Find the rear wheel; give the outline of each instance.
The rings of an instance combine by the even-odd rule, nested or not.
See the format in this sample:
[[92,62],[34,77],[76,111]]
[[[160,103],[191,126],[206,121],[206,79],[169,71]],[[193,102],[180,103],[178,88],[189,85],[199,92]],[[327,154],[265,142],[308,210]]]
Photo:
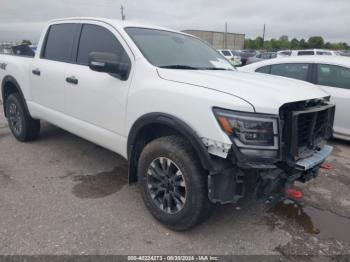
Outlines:
[[5,108],[9,126],[12,133],[16,139],[22,142],[30,141],[35,139],[39,136],[40,130],[40,121],[32,118],[31,117],[24,106],[24,102],[18,93],[10,94],[6,99],[5,104]]
[[207,187],[207,176],[201,166],[193,150],[183,138],[176,136],[169,136],[156,139],[146,145],[140,156],[138,167],[138,179],[144,202],[154,217],[173,230],[185,230],[190,228],[202,221],[208,216],[213,205],[209,202]]

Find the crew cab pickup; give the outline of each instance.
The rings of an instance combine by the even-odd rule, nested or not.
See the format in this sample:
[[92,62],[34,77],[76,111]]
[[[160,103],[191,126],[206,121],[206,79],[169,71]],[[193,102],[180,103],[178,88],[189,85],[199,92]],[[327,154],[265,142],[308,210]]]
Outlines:
[[22,57],[14,55],[0,55],[0,77],[2,100],[11,131],[17,140],[24,142],[37,139],[40,132],[40,120],[44,120],[117,153],[127,159],[129,164],[128,174],[130,183],[137,181],[145,204],[154,217],[170,228],[176,230],[185,230],[197,224],[209,215],[214,203],[234,203],[244,196],[247,172],[255,174],[256,179],[255,194],[257,198],[272,201],[279,198],[296,180],[304,182],[316,176],[320,165],[333,149],[325,143],[331,135],[335,107],[329,103],[329,96],[309,83],[272,76],[239,72],[223,57],[201,40],[190,35],[163,28],[97,18],[70,18],[51,21],[45,28],[40,39],[35,57]]

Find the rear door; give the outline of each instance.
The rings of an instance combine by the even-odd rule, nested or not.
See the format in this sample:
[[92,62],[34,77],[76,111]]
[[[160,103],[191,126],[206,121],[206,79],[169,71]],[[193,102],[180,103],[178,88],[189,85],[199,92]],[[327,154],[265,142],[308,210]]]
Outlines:
[[314,83],[318,85],[328,93],[331,95],[331,102],[336,105],[336,109],[334,127],[335,132],[339,135],[345,136],[350,136],[350,123],[349,119],[350,107],[350,68],[335,65],[323,64],[317,64],[315,72],[316,72]]
[[56,111],[63,112],[65,105],[65,93],[64,88],[65,84],[64,77],[66,74],[67,65],[72,62],[73,47],[78,31],[78,24],[68,23],[61,24],[55,24],[50,26],[47,32],[41,49],[41,53],[36,55],[35,59],[33,61],[31,69],[31,75],[32,97],[33,102],[45,107]]
[[88,57],[91,52],[101,52],[114,53],[119,57],[120,61],[131,64],[131,60],[132,54],[116,30],[105,23],[96,22],[96,24],[90,24],[86,23],[82,25],[74,64],[69,64],[66,68],[66,72],[65,79],[75,79],[75,81],[65,81],[66,96],[66,114],[80,120],[106,130],[122,135],[124,134],[125,113],[127,100],[127,96],[131,80],[131,72],[127,80],[122,80],[111,74],[93,71],[88,67]]

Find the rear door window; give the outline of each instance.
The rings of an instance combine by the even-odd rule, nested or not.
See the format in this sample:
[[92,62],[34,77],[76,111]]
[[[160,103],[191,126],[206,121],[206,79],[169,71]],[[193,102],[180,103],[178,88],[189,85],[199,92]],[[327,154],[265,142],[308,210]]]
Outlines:
[[77,63],[83,65],[88,65],[88,57],[91,52],[99,52],[112,53],[117,55],[121,62],[130,63],[128,56],[123,47],[114,35],[110,31],[103,27],[95,25],[88,24],[84,24],[82,30],[80,38],[77,59]]
[[350,89],[350,69],[344,67],[333,65],[322,64],[318,64],[317,67],[317,72],[316,83],[319,85],[329,86],[342,88],[346,89]]
[[309,68],[309,64],[299,63],[289,63],[287,64],[275,64],[271,66],[271,74],[276,75],[292,78],[307,81],[308,72]]
[[270,72],[270,66],[263,66],[265,67],[261,67],[255,70],[255,72],[269,74]]
[[72,53],[75,35],[78,33],[78,24],[73,24],[65,23],[63,24],[59,24],[50,26],[48,33],[46,37],[46,41],[44,50],[42,54],[42,58],[56,61],[67,62],[72,62]]

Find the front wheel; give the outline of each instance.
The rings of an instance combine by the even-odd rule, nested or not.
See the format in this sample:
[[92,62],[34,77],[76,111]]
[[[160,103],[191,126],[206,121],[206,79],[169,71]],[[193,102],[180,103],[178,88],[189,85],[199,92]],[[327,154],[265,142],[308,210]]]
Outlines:
[[210,214],[212,206],[208,198],[207,179],[207,175],[201,166],[193,150],[183,138],[176,136],[169,136],[156,139],[147,144],[143,150],[139,159],[138,170],[138,180],[144,202],[154,217],[171,229],[176,230],[185,230],[190,228],[202,221]]

